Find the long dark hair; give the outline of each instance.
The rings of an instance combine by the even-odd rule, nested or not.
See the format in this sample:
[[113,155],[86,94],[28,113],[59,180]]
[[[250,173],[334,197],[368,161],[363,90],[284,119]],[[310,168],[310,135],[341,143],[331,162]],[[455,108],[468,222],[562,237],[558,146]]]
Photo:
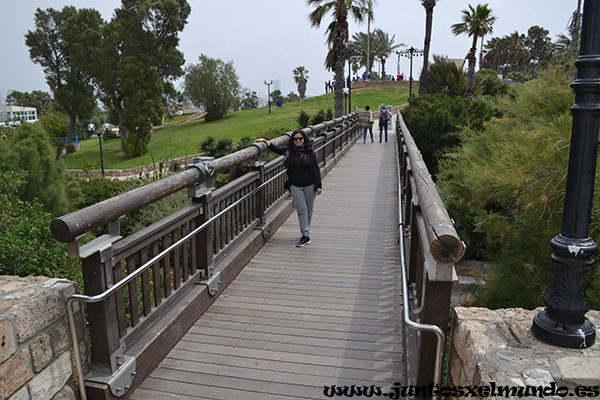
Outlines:
[[311,138],[301,129],[298,129],[294,131],[290,137],[288,144],[288,150],[292,150],[294,145],[294,143],[293,139],[295,135],[299,133],[303,136],[305,149],[309,151],[314,149],[313,148],[313,142]]

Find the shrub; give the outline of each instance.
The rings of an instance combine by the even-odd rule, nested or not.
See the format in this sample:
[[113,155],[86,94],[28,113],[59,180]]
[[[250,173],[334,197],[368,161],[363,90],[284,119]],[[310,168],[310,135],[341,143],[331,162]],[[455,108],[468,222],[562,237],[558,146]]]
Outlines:
[[80,263],[78,259],[69,258],[65,255],[66,251],[65,245],[56,241],[52,236],[50,231],[51,215],[43,209],[43,205],[38,200],[22,201],[15,193],[20,192],[27,183],[27,172],[0,171],[0,275],[36,276],[41,275],[64,278],[75,281],[82,285]]
[[438,159],[445,156],[448,151],[461,143],[458,133],[461,128],[466,127],[478,131],[482,130],[485,122],[499,115],[497,110],[484,101],[478,100],[474,101],[459,97],[453,98],[439,94],[414,97],[410,100],[409,107],[402,113],[408,128],[415,140],[431,175],[435,177],[438,171]]
[[310,124],[310,120],[311,118],[309,114],[303,110],[301,110],[301,111],[296,119],[300,128],[305,128],[309,126]]
[[26,184],[19,186],[17,194],[20,199],[27,202],[33,202],[36,198],[44,205],[44,209],[54,216],[62,215],[70,211],[78,200],[79,194],[77,187],[67,173],[61,161],[56,159],[56,151],[46,133],[40,124],[24,124],[13,130],[7,140],[0,140],[0,169],[6,171],[21,171],[26,172]]
[[[457,134],[462,145],[441,161],[438,184],[447,208],[456,225],[459,235],[467,244],[467,257],[482,259],[492,264],[492,274],[484,287],[477,293],[476,304],[492,308],[503,307],[520,307],[531,308],[541,305],[543,297],[548,291],[554,278],[554,264],[551,260],[550,240],[561,231],[572,119],[569,109],[574,100],[566,73],[547,71],[540,74],[540,78],[519,86],[512,94],[498,97],[495,104],[502,105],[504,118],[486,124],[481,132],[466,128]],[[600,276],[596,270],[589,273],[588,296],[594,307],[600,306]],[[600,238],[600,221],[594,217],[591,222],[590,236],[597,242]],[[600,214],[599,204],[593,204],[592,216]],[[595,192],[600,189],[600,178],[597,172]]]

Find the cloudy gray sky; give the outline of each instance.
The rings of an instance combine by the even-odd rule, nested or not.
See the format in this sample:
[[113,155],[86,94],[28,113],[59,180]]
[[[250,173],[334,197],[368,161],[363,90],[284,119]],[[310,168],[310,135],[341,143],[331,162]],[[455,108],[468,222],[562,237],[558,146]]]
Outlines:
[[[188,0],[192,10],[188,23],[180,36],[180,50],[184,53],[187,63],[197,63],[200,54],[233,62],[242,85],[266,97],[265,79],[280,80],[280,88],[284,95],[296,90],[291,71],[298,66],[303,66],[310,71],[306,95],[312,96],[324,93],[324,82],[333,78],[333,74],[324,68],[326,49],[324,32],[330,16],[320,29],[312,28],[307,18],[310,11],[304,0],[232,0],[224,1]],[[34,29],[34,14],[37,7],[61,9],[65,5],[73,5],[79,8],[96,8],[107,21],[112,17],[114,9],[120,6],[120,0],[0,0],[0,35],[2,42],[0,69],[0,105],[4,103],[7,94],[14,90],[26,92],[41,90],[50,92],[41,67],[30,60],[24,37],[27,31]],[[488,0],[479,3],[488,3],[497,19],[492,36],[504,36],[516,31],[525,34],[530,26],[538,25],[548,30],[553,41],[559,33],[565,34],[568,21],[577,4],[577,0]],[[425,12],[419,0],[377,0],[373,29],[379,28],[395,36],[396,43],[405,43],[408,47],[423,48]],[[466,36],[455,37],[450,30],[451,25],[461,21],[461,11],[479,2],[464,0],[440,0],[434,10],[434,20],[431,47],[431,54],[445,55],[451,58],[464,58],[472,40]],[[386,62],[386,71],[396,72],[399,60],[395,55]],[[418,77],[423,58],[416,58],[413,65],[413,76]],[[409,59],[400,58],[400,71],[408,75]],[[351,33],[366,31],[366,25],[351,24]]]

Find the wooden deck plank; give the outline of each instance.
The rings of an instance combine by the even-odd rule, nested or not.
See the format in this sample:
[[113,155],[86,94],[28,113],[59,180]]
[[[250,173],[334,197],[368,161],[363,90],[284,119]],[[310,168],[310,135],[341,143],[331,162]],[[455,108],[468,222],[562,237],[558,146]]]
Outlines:
[[131,400],[242,399],[325,399],[324,386],[379,385],[384,391],[403,379],[401,288],[399,278],[397,232],[397,196],[395,192],[395,133],[389,143],[385,145],[357,143],[325,178],[323,195],[317,197],[311,233],[312,244],[301,248],[294,246],[299,237],[297,217],[292,215],[175,347],[146,381],[130,396]]

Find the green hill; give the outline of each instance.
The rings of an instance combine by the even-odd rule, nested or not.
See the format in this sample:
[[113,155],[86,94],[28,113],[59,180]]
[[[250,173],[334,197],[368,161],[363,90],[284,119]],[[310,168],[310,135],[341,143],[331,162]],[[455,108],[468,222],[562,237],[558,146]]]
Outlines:
[[[231,139],[236,143],[242,137],[256,138],[262,136],[266,131],[277,130],[284,132],[296,129],[298,125],[296,119],[302,109],[312,115],[323,109],[334,108],[334,94],[330,93],[323,95],[285,104],[280,108],[272,106],[272,113],[268,115],[268,107],[229,113],[226,118],[208,123],[201,119],[186,123],[168,126],[153,133],[148,153],[142,157],[127,160],[122,152],[119,139],[113,139],[102,143],[103,156],[105,169],[125,169],[150,164],[154,161],[176,158],[200,153],[199,142],[211,135],[216,139]],[[353,89],[352,94],[352,104],[362,108],[367,104],[376,110],[379,104],[398,105],[408,102],[408,88],[385,87],[381,88]],[[80,169],[88,166],[95,170],[100,168],[99,140],[93,139],[82,141],[82,149],[62,158],[68,169]]]

